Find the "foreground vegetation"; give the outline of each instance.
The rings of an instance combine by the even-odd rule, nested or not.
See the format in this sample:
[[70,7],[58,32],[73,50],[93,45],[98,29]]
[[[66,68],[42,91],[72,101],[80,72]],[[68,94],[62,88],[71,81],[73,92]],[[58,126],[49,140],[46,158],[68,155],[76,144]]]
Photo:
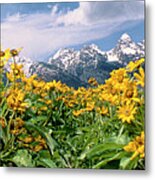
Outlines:
[[[144,72],[143,66],[144,58],[133,62],[131,61],[126,67],[111,71],[110,78],[105,81],[105,84],[98,84],[94,77],[88,80],[90,87],[88,88],[81,87],[75,89],[59,82],[54,81],[50,82],[45,82],[39,78],[35,74],[30,77],[26,77],[22,69],[22,65],[16,63],[16,57],[21,49],[13,50],[8,49],[4,51],[0,51],[0,126],[0,166],[36,167],[59,168],[69,168],[126,169],[145,169],[144,157],[145,159],[144,146]],[[10,68],[10,72],[4,73],[4,65],[12,58],[14,62]],[[7,76],[7,82],[3,82],[3,76]]]

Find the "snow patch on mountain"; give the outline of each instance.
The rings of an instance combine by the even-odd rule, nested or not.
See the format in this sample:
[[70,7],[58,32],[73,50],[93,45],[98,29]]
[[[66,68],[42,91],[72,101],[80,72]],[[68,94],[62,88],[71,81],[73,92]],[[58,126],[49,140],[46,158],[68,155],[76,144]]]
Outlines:
[[[39,75],[43,80],[49,81],[54,79],[59,80],[72,86],[76,86],[77,87],[81,85],[86,87],[87,81],[90,77],[95,77],[99,83],[103,83],[106,78],[108,78],[110,72],[114,69],[125,66],[129,61],[138,59],[145,56],[145,42],[144,40],[140,42],[135,43],[130,36],[125,32],[120,38],[117,43],[115,47],[108,51],[101,50],[98,46],[94,44],[86,45],[79,50],[75,50],[71,48],[62,48],[57,51],[53,56],[49,58],[48,62],[42,62],[32,61],[31,59],[23,57],[18,57],[14,60],[19,64],[23,64],[23,68],[25,75],[29,76],[35,73]],[[6,70],[9,71],[9,67],[11,62],[6,65]]]
[[121,63],[126,63],[131,60],[135,60],[141,57],[143,57],[145,56],[144,47],[144,41],[140,43],[135,43],[130,36],[126,33],[124,33],[120,38],[117,43],[115,47],[112,49],[106,52],[107,54],[107,61],[117,61]]

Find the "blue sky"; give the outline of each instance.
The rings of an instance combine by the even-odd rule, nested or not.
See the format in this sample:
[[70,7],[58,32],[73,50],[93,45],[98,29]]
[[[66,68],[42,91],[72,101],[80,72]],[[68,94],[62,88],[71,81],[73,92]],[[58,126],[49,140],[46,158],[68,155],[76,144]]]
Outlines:
[[103,50],[108,50],[114,47],[120,37],[123,33],[127,33],[137,42],[144,39],[144,1],[125,1],[120,1],[93,2],[55,3],[23,3],[5,4],[1,4],[1,43],[4,48],[11,47],[9,48],[23,47],[22,55],[37,60],[42,60],[47,58],[51,54],[60,48],[71,47],[78,49],[87,44],[95,43]]
[[78,8],[79,4],[78,2],[70,3],[72,2],[64,3],[66,2],[58,3],[53,3],[55,2],[51,3],[50,2],[48,3],[18,3],[6,4],[2,4],[1,7],[1,18],[4,20],[7,16],[16,14],[18,12],[22,14],[26,14],[39,13],[50,13],[51,11],[52,6],[56,6],[54,5],[59,4],[59,6],[62,11],[63,8],[64,12],[68,9],[66,8],[73,9]]

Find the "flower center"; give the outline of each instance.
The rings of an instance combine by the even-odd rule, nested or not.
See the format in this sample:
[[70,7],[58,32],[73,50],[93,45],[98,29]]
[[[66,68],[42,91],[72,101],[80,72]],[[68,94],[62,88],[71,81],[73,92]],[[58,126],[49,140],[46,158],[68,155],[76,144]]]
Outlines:
[[16,70],[15,68],[14,73],[16,76],[20,74],[20,72],[17,68]]
[[122,83],[124,78],[123,75],[120,75],[118,78],[118,82],[121,83]]
[[127,90],[126,93],[126,97],[129,98],[133,97],[134,92],[132,91],[134,90]]
[[116,89],[111,89],[111,94],[114,95],[116,94]]
[[0,52],[0,57],[4,57],[5,56],[5,52],[1,51]]
[[18,55],[18,51],[15,49],[11,50],[10,53],[11,53],[13,57]]
[[130,111],[129,110],[125,110],[125,115],[128,116],[130,115]]

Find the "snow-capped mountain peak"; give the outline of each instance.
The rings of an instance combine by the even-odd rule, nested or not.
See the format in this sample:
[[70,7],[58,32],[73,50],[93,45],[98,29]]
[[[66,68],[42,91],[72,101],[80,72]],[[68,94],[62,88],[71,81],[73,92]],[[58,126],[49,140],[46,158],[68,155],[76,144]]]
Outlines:
[[131,60],[134,60],[141,57],[144,57],[144,43],[135,43],[130,36],[126,33],[124,33],[120,38],[118,41],[118,42],[114,48],[107,52],[108,60],[109,61],[117,61],[125,64]]
[[[145,56],[145,42],[143,41],[137,43],[133,41],[131,37],[125,32],[120,38],[116,44],[115,47],[108,51],[102,51],[98,46],[94,44],[86,45],[79,50],[75,50],[70,48],[64,48],[60,49],[50,58],[48,62],[41,62],[33,61],[30,59],[24,57],[16,59],[16,63],[23,64],[24,73],[28,76],[32,75],[33,73],[37,74],[46,81],[50,81],[54,79],[59,80],[69,85],[76,87],[83,86],[87,86],[87,81],[90,77],[94,77],[99,83],[103,83],[106,78],[108,78],[110,72],[115,69],[122,67],[128,63],[129,61],[138,59]],[[75,84],[76,81],[76,86]]]
[[59,67],[66,69],[64,70],[68,70],[71,72],[75,72],[75,68],[78,66],[82,66],[84,67],[89,65],[93,66],[97,68],[99,63],[103,61],[106,62],[117,62],[121,64],[125,64],[131,60],[132,58],[132,60],[136,59],[140,57],[144,57],[144,42],[139,43],[135,43],[132,39],[130,35],[126,33],[122,34],[115,47],[112,49],[108,51],[103,51],[95,44],[85,45],[81,50],[77,51],[73,49],[66,48],[58,50],[54,56],[50,58],[49,62],[50,64],[54,63],[55,64]]
[[74,64],[78,62],[75,62],[79,53],[73,49],[67,48],[63,48],[65,49],[59,49],[54,56],[49,59],[48,63],[50,64],[54,64],[59,67],[63,67],[65,69],[69,68],[67,67],[73,64]]
[[63,49],[59,49],[54,55],[52,58],[54,59],[58,59],[60,57],[64,56],[68,56],[68,57],[76,52],[75,51],[74,49],[64,48]]
[[83,47],[85,48],[81,49],[81,52],[84,52],[90,54],[98,53],[103,55],[106,53],[104,52],[95,44],[92,44],[88,45]]
[[132,39],[129,34],[125,33],[123,34],[121,35],[123,36],[121,36],[119,41],[125,41],[127,43],[128,42],[132,42]]

